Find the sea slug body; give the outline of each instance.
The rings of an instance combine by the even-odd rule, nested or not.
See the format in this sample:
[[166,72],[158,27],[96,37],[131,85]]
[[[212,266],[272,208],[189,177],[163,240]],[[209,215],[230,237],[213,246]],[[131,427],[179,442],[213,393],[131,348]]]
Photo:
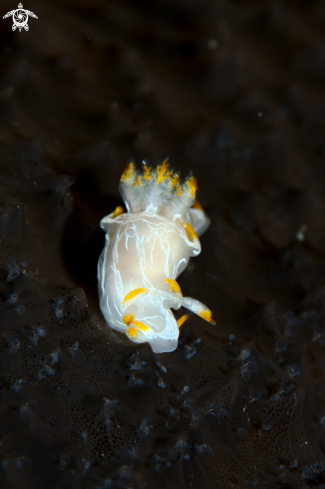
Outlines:
[[176,320],[170,308],[177,310],[182,306],[195,313],[213,325],[212,312],[202,303],[192,298],[184,297],[176,280],[186,267],[190,258],[198,255],[202,249],[198,237],[209,227],[209,220],[200,205],[195,201],[196,189],[196,181],[193,176],[187,177],[184,183],[180,184],[178,174],[172,172],[165,161],[154,170],[144,164],[142,173],[137,171],[133,162],[128,163],[120,181],[120,191],[125,202],[127,213],[120,207],[102,219],[100,225],[106,233],[106,242],[98,263],[99,298],[101,310],[109,326],[118,331],[126,333],[130,340],[136,343],[149,342],[155,353],[171,352],[177,348],[180,327],[189,316],[185,315]]

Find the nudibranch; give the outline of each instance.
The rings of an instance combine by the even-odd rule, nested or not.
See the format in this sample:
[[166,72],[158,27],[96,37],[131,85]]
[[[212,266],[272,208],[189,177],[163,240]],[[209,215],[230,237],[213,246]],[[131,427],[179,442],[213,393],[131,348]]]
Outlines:
[[142,174],[137,171],[133,162],[128,163],[120,180],[120,190],[128,212],[124,213],[122,207],[117,207],[115,211],[103,218],[99,224],[106,233],[106,242],[98,263],[99,298],[101,310],[108,325],[118,331],[126,333],[129,339],[136,343],[149,342],[155,353],[171,352],[177,348],[180,327],[189,316],[185,315],[176,320],[170,308],[177,310],[182,306],[191,311],[210,323],[215,324],[210,310],[199,301],[189,297],[184,297],[176,280],[186,267],[190,258],[198,255],[201,250],[199,236],[206,230],[210,222],[200,205],[195,200],[197,185],[194,177],[189,175],[183,184],[179,183],[179,175],[170,170],[166,161],[152,169],[144,163]]

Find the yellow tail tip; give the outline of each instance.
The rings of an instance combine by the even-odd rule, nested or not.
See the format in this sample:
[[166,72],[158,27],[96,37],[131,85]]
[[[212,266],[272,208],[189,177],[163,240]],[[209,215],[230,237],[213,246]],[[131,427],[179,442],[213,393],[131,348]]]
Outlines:
[[200,317],[206,321],[213,325],[217,324],[216,323],[212,318],[212,312],[210,310],[206,310],[199,313],[198,314],[199,318]]
[[189,316],[186,314],[184,315],[180,318],[177,320],[177,324],[178,328],[180,328],[188,318]]

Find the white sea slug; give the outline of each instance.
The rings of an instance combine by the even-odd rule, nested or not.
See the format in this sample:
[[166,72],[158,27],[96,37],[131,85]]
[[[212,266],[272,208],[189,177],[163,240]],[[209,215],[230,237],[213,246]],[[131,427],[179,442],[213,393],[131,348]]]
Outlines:
[[179,175],[170,171],[165,161],[154,170],[144,165],[142,174],[136,170],[132,162],[128,163],[120,181],[120,190],[127,209],[125,214],[120,206],[113,212],[102,219],[100,225],[106,233],[106,243],[98,261],[98,273],[100,308],[109,326],[118,331],[125,332],[129,339],[136,343],[149,342],[154,352],[158,353],[174,351],[177,347],[180,327],[189,316],[185,315],[176,320],[170,308],[177,310],[182,306],[195,313],[210,323],[215,324],[210,310],[202,303],[192,298],[184,297],[176,280],[186,267],[190,257],[197,256],[201,250],[200,242],[197,236],[202,234],[209,225],[209,220],[200,205],[195,202],[195,197],[197,186],[193,176],[188,177],[182,185],[178,183]]

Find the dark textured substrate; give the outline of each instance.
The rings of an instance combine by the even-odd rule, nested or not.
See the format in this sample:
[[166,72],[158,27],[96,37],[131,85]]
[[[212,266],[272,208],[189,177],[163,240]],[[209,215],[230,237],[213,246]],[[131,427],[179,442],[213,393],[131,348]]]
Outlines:
[[[325,487],[325,129],[325,1],[268,1],[192,0],[31,2],[25,6],[40,17],[29,19],[29,32],[11,32],[12,18],[1,20],[0,89],[1,240],[0,387],[0,487],[6,489],[83,489],[132,488],[259,489]],[[145,157],[153,166],[167,156],[184,177],[190,168],[199,180],[199,199],[211,218],[212,225],[202,238],[202,253],[178,279],[184,293],[203,301],[211,308],[218,325],[213,327],[194,315],[181,329],[179,348],[171,354],[154,355],[147,344],[135,347],[126,337],[115,333],[106,326],[97,304],[96,262],[105,240],[98,221],[121,203],[117,184],[127,159],[134,155],[139,165]],[[6,0],[1,6],[1,16],[16,6]]]

